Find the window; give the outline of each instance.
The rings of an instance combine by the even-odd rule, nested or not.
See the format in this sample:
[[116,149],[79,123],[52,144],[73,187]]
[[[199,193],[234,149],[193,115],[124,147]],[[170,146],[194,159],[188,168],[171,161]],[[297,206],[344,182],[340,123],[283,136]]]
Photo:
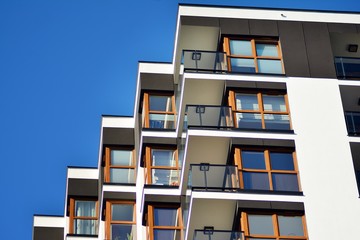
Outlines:
[[233,110],[236,127],[244,129],[260,129],[283,130],[290,130],[291,128],[288,104],[287,95],[282,93],[247,91],[241,92],[229,91],[229,104]]
[[276,39],[269,39],[261,38],[263,39],[245,38],[235,38],[225,37],[224,40],[223,46],[228,58],[228,64],[229,70],[233,72],[250,73],[261,73],[280,74],[284,73],[281,51],[279,41]]
[[179,185],[180,175],[181,162],[179,162],[178,153],[177,149],[174,147],[146,147],[145,165],[146,167],[146,183],[149,184],[160,185],[177,186]]
[[148,205],[148,225],[149,229],[148,234],[150,240],[163,240],[167,239],[178,240],[183,240],[183,225],[181,213],[181,208],[172,206],[158,206]]
[[143,103],[143,128],[167,129],[175,129],[175,99],[173,95],[165,95],[145,93]]
[[105,147],[105,182],[113,183],[126,184],[131,184],[135,183],[135,165],[134,152],[132,148],[125,148]]
[[237,165],[239,170],[240,186],[242,189],[257,190],[281,191],[300,192],[297,166],[296,161],[295,152],[287,150],[267,149],[266,150],[260,149],[242,148],[244,149],[236,148],[235,151],[235,165]]
[[257,240],[255,239],[263,240],[265,239],[282,240],[284,239],[289,240],[293,239],[304,240],[308,239],[306,229],[305,218],[303,214],[288,214],[266,213],[262,214],[254,213],[242,213],[243,230],[245,234],[246,239]]
[[135,203],[128,201],[107,201],[106,204],[106,239],[111,240],[136,240],[136,232]]
[[70,224],[69,229],[70,234],[96,235],[97,233],[98,224],[97,205],[97,201],[77,199],[70,198]]

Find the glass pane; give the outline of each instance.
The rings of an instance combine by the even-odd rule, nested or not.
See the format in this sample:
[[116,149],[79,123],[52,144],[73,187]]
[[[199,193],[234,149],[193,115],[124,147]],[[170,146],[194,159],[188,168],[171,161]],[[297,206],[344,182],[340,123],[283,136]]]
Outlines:
[[280,60],[272,60],[262,59],[258,59],[258,72],[261,73],[267,73],[278,74],[282,74],[282,65]]
[[253,129],[262,129],[261,114],[247,113],[236,113],[236,117],[238,125],[238,128]]
[[177,215],[178,209],[174,208],[154,208],[154,226],[178,226],[178,222]]
[[97,220],[85,220],[75,219],[74,222],[74,233],[77,234],[84,234],[95,235],[97,231]]
[[111,219],[117,221],[133,221],[133,217],[134,213],[133,209],[134,205],[130,204],[112,204],[111,209],[112,212]]
[[152,166],[162,166],[175,167],[176,165],[175,152],[174,150],[158,149],[153,149],[151,150],[152,154]]
[[132,151],[130,150],[111,150],[111,165],[115,165],[130,166],[132,165]]
[[175,127],[175,117],[174,115],[164,114],[149,114],[149,127],[151,128],[170,129],[174,129]]
[[274,235],[274,229],[271,215],[250,215],[249,213],[248,217],[248,221],[250,234],[267,235]]
[[278,216],[279,228],[281,237],[282,236],[304,236],[303,225],[301,216]]
[[270,155],[271,169],[278,170],[294,170],[294,163],[292,153],[282,153],[270,152]]
[[252,50],[251,41],[245,40],[230,40],[230,54],[233,55],[240,55],[251,56],[253,55]]
[[284,96],[282,95],[265,95],[264,93],[263,98],[264,111],[276,111],[285,112],[287,111]]
[[87,217],[96,217],[96,202],[94,201],[77,201],[79,200],[75,201],[75,216],[80,217],[78,216]]
[[273,175],[272,173],[273,189],[276,191],[299,191],[298,181],[297,176],[296,174],[290,174],[274,173]]
[[168,230],[158,229],[154,229],[154,240],[181,240],[181,237],[180,230]]
[[245,172],[244,172],[243,173],[244,189],[261,190],[270,190],[268,174],[266,173]]
[[110,171],[110,182],[115,183],[135,183],[135,178],[134,173],[135,173],[134,169],[123,169],[111,168]]
[[178,186],[179,178],[179,172],[178,170],[160,169],[152,169],[152,184],[163,185]]
[[119,224],[112,224],[111,227],[111,239],[114,240],[131,240],[135,239],[136,229],[135,225]]
[[154,96],[150,95],[149,98],[149,110],[152,111],[162,111],[171,112],[172,110],[172,97],[170,96]]
[[254,59],[247,59],[235,58],[231,58],[231,71],[233,72],[250,73],[255,73],[256,71],[255,66]]
[[259,110],[257,95],[255,94],[236,94],[235,99],[236,97],[236,109],[239,110]]
[[283,130],[290,130],[290,123],[289,116],[284,114],[264,114],[265,123],[265,127],[266,129]]
[[265,163],[264,152],[246,151],[242,151],[241,154],[243,168],[260,169],[266,169]]
[[278,54],[277,45],[273,44],[258,44],[257,42],[256,46],[256,50],[257,56],[263,56],[278,57]]

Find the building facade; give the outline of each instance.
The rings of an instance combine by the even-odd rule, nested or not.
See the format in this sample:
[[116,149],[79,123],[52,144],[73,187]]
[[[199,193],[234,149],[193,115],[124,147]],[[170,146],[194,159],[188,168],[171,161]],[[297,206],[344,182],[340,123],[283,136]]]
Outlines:
[[134,114],[130,117],[114,116],[103,116],[102,121],[98,168],[68,167],[64,216],[34,215],[33,240],[48,239],[177,240],[205,240],[321,239],[358,239],[360,235],[360,202],[359,198],[360,160],[360,80],[360,15],[355,13],[325,12],[188,5],[179,5],[173,59],[171,63],[139,62]]

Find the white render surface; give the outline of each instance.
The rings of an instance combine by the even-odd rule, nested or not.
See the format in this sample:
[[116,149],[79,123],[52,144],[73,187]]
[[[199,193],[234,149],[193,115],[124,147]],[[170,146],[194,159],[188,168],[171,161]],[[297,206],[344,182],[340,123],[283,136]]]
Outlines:
[[34,216],[33,221],[33,226],[36,227],[49,227],[64,228],[65,226],[65,218],[61,216],[40,216],[36,215],[38,216]]
[[102,127],[106,127],[121,128],[134,128],[135,124],[134,118],[132,117],[127,117],[109,116],[103,116],[102,119]]
[[308,232],[311,239],[355,239],[360,233],[358,225],[360,221],[360,205],[352,159],[342,107],[338,81],[334,79],[302,79],[290,78],[287,86],[292,122],[296,137],[295,142],[302,189],[304,194],[305,210]]
[[98,169],[88,168],[70,168],[69,166],[68,171],[68,178],[71,179],[98,179],[99,175],[99,171]]

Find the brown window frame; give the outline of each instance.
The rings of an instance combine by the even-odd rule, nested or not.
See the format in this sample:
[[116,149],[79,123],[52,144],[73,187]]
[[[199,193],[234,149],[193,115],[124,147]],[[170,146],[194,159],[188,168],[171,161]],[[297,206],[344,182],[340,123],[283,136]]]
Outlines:
[[[247,212],[242,212],[241,215],[241,222],[240,220],[241,225],[240,227],[241,229],[244,233],[246,239],[250,238],[255,240],[257,239],[261,239],[265,238],[270,240],[281,240],[285,239],[290,240],[308,240],[308,236],[306,222],[305,214],[303,213],[289,212],[258,212],[251,211]],[[302,224],[303,228],[304,236],[281,236],[280,233],[278,218],[280,216],[294,216],[301,217],[302,219]],[[250,215],[267,215],[272,217],[272,219],[274,235],[260,235],[256,234],[251,235],[250,232],[248,216]]]
[[[262,128],[260,129],[266,129],[265,120],[265,115],[267,114],[280,115],[287,115],[289,118],[289,125],[290,131],[292,128],[292,123],[291,118],[287,93],[283,91],[263,90],[252,90],[244,89],[242,90],[229,90],[228,95],[228,102],[230,107],[231,107],[235,124],[234,124],[236,128],[239,128],[237,119],[236,114],[239,113],[245,113],[260,114],[261,116],[261,124]],[[257,101],[259,108],[258,110],[239,110],[237,109],[236,100],[236,94],[256,94],[257,98]],[[264,111],[263,95],[269,95],[278,96],[280,95],[284,97],[285,107],[286,105],[286,111]]]
[[[258,61],[258,59],[269,60],[280,60],[282,68],[282,73],[279,74],[284,74],[285,72],[281,47],[279,39],[266,37],[252,37],[230,36],[224,36],[223,39],[223,49],[225,53],[226,51],[227,59],[228,69],[230,72],[232,71],[231,66],[231,59],[254,59],[255,73],[258,74],[258,73],[263,74],[262,72],[259,72]],[[241,55],[231,54],[230,45],[230,41],[232,40],[241,40],[250,41],[251,45],[251,47],[252,55]],[[256,53],[256,45],[257,43],[262,44],[267,44],[276,45],[278,54],[278,57],[270,56],[258,56]]]
[[[181,207],[179,205],[161,204],[155,204],[151,205],[148,205],[147,220],[147,230],[148,228],[147,235],[147,239],[150,240],[154,240],[154,230],[179,230],[180,232],[180,239],[184,239],[183,231],[184,227],[183,222]],[[154,208],[159,208],[176,209],[177,211],[177,226],[155,226],[154,223],[155,222],[154,215]]]
[[[112,182],[110,181],[111,169],[134,169],[134,182],[135,184],[136,176],[136,166],[135,151],[133,147],[105,147],[104,161],[105,161],[104,175],[104,179],[105,183],[115,183],[117,182]],[[132,152],[132,164],[131,166],[127,165],[111,165],[111,151],[113,150],[128,150]],[[116,183],[119,184],[133,184],[131,183]]]
[[[152,174],[152,170],[155,169],[172,170],[177,171],[178,175],[178,181],[176,182],[172,182],[171,184],[167,185],[161,185],[164,186],[179,186],[180,183],[181,167],[179,163],[179,157],[178,150],[176,146],[160,146],[154,145],[152,146],[146,146],[145,149],[145,183],[147,184],[156,185],[156,183],[153,183]],[[169,150],[174,152],[175,159],[176,163],[176,166],[172,167],[168,166],[153,166],[152,150],[155,150]]]
[[[150,123],[150,115],[152,114],[167,115],[172,115],[174,119],[174,128],[169,128],[165,127],[161,128],[155,128],[158,129],[175,129],[176,125],[176,108],[175,97],[173,93],[169,93],[149,92],[145,92],[143,95],[143,128],[151,128]],[[150,110],[150,96],[158,96],[171,97],[171,111],[158,111]]]
[[[136,203],[133,201],[109,200],[111,201],[106,201],[105,221],[105,238],[110,240],[111,238],[111,225],[113,224],[136,225]],[[111,208],[113,204],[116,205],[116,204],[133,205],[133,221],[126,221],[112,220],[112,208]]]
[[[274,189],[272,175],[280,173],[281,174],[292,174],[292,175],[296,174],[297,178],[298,186],[298,192],[301,192],[300,176],[299,172],[297,159],[295,150],[291,149],[271,147],[264,148],[248,147],[235,147],[234,154],[234,164],[237,166],[239,175],[239,185],[242,190],[244,187],[243,172],[262,173],[267,173],[269,182],[269,191],[279,191]],[[241,151],[263,152],[264,154],[265,165],[266,169],[255,169],[245,168],[243,167]],[[270,155],[271,152],[280,153],[292,153],[292,157],[294,166],[294,170],[277,170],[271,168]]]
[[[69,200],[69,220],[70,218],[69,225],[69,233],[72,234],[76,234],[74,231],[74,223],[76,219],[83,220],[93,220],[98,221],[99,217],[98,207],[98,201],[94,199],[88,198],[75,198],[71,197]],[[76,216],[75,215],[75,202],[78,201],[88,201],[95,202],[95,206],[96,216],[94,217]],[[98,225],[95,230],[95,235],[97,234],[98,230]]]

